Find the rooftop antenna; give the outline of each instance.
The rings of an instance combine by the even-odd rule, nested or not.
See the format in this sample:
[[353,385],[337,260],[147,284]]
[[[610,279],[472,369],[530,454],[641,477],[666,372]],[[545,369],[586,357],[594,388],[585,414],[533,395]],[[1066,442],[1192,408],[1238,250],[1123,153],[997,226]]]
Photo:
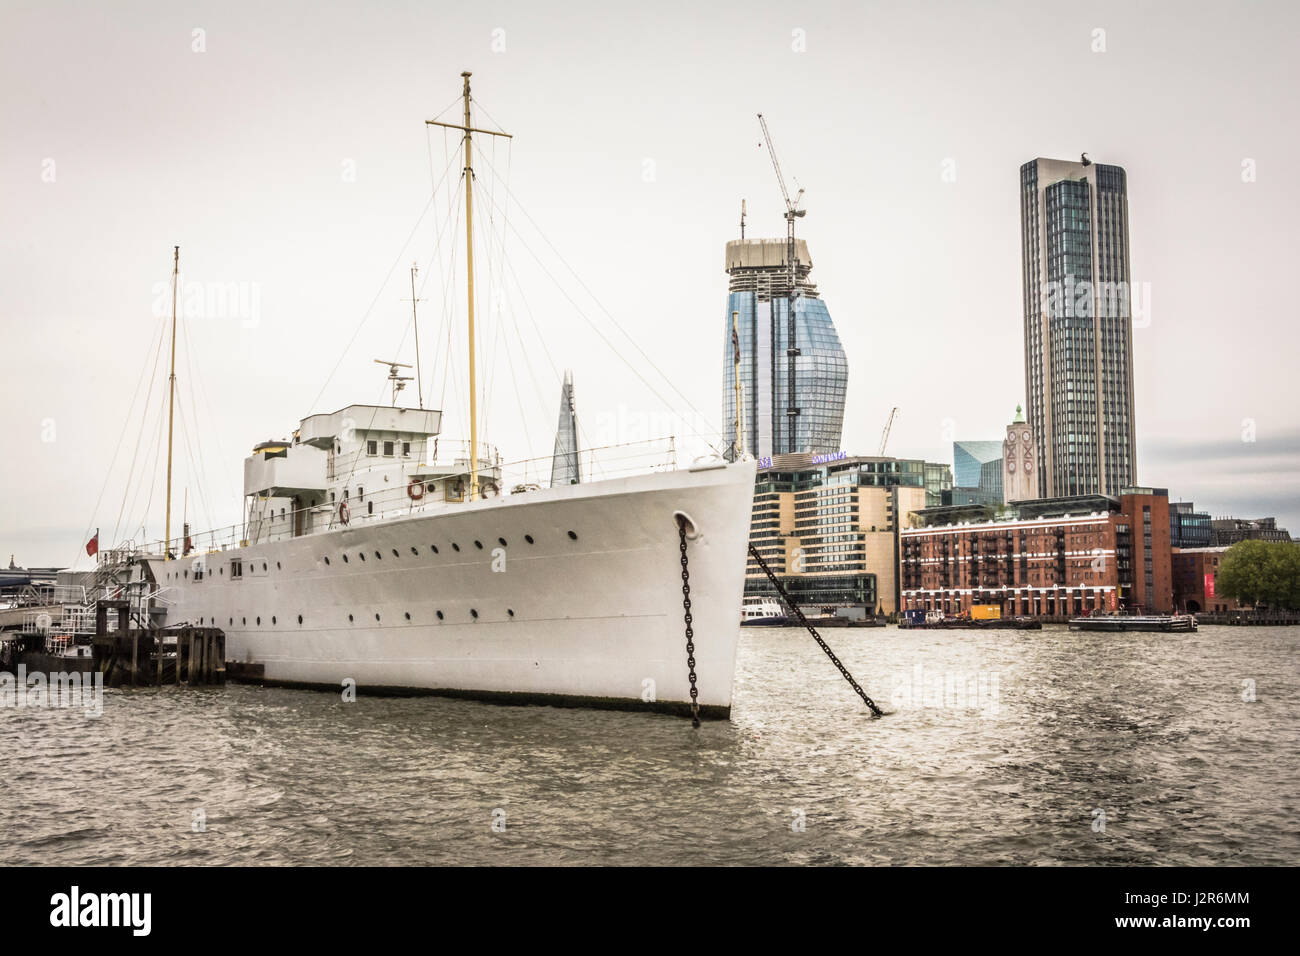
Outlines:
[[740,224],[739,222],[740,230],[740,238],[743,240],[745,236],[746,206],[746,201],[742,197],[741,205]]
[[406,387],[406,383],[413,379],[409,376],[401,376],[398,370],[402,368],[410,369],[411,365],[392,361],[375,359],[374,362],[389,367],[388,379],[392,384],[392,406],[397,408],[397,396]]
[[786,210],[784,216],[787,223],[787,247],[786,251],[788,296],[787,301],[787,404],[786,409],[787,425],[786,448],[788,453],[796,453],[796,420],[801,411],[796,404],[796,360],[800,353],[796,340],[795,300],[799,295],[795,249],[795,220],[806,215],[806,211],[797,207],[805,191],[801,187],[795,197],[791,199],[779,163],[765,119],[760,112],[758,116],[761,129],[782,194]]

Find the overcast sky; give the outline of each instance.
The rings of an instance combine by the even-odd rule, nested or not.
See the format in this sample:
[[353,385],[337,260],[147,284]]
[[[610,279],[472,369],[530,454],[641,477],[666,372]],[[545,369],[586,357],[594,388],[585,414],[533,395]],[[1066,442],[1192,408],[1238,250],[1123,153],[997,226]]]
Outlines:
[[[1218,515],[1274,514],[1300,535],[1300,412],[1296,403],[1295,214],[1300,205],[1295,6],[1285,3],[654,3],[627,7],[606,3],[80,3],[0,1],[0,312],[3,334],[4,488],[0,548],[26,566],[65,565],[81,552],[86,528],[161,536],[160,377],[142,419],[144,393],[169,304],[164,291],[177,243],[191,302],[178,357],[178,395],[187,431],[178,441],[176,524],[184,493],[195,526],[238,521],[243,459],[256,441],[288,435],[304,415],[386,398],[378,358],[411,361],[409,263],[421,264],[421,341],[427,404],[445,406],[447,434],[465,434],[464,340],[446,332],[463,321],[463,280],[450,284],[448,219],[455,226],[456,139],[423,125],[459,96],[461,70],[473,70],[477,125],[506,128],[513,142],[483,140],[480,273],[484,375],[488,438],[511,460],[550,454],[563,368],[574,369],[580,421],[593,443],[719,427],[726,286],[722,252],[748,199],[748,236],[781,235],[781,199],[754,114],[767,116],[786,176],[807,190],[800,229],[850,362],[844,449],[873,455],[891,406],[900,407],[888,452],[950,462],[952,439],[999,439],[1024,393],[1017,169],[1032,157],[1090,158],[1128,169],[1132,278],[1150,290],[1151,325],[1134,330],[1138,477]],[[244,298],[222,304],[212,296],[230,287]]]

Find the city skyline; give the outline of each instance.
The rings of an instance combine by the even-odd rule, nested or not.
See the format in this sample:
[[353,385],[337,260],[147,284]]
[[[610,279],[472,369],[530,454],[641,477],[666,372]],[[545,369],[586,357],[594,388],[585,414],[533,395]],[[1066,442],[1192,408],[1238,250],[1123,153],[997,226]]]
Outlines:
[[[780,197],[753,114],[770,116],[787,173],[808,189],[800,235],[811,240],[850,366],[843,447],[872,453],[891,407],[900,406],[887,454],[942,461],[958,436],[998,436],[1024,394],[1017,167],[1029,156],[1089,156],[1129,171],[1133,278],[1154,290],[1150,323],[1133,331],[1138,482],[1162,486],[1216,515],[1277,516],[1282,526],[1300,527],[1300,418],[1288,369],[1300,339],[1286,317],[1296,238],[1276,220],[1300,198],[1300,185],[1284,173],[1298,134],[1285,122],[1296,69],[1286,49],[1296,13],[1277,9],[1225,22],[1210,5],[1181,5],[1172,19],[1157,5],[1046,12],[996,4],[963,23],[923,10],[806,12],[759,4],[740,26],[721,12],[692,11],[687,35],[664,19],[633,31],[603,32],[598,6],[552,24],[524,7],[443,16],[435,26],[415,5],[377,8],[360,34],[345,12],[310,8],[250,28],[250,7],[160,13],[127,29],[109,15],[58,3],[3,11],[4,251],[0,264],[0,308],[11,356],[3,391],[12,456],[27,466],[10,478],[0,525],[19,564],[65,564],[79,549],[105,469],[117,446],[174,243],[182,245],[182,271],[196,283],[240,283],[261,295],[259,316],[197,316],[190,330],[213,409],[198,425],[208,444],[204,471],[177,463],[180,489],[208,482],[213,525],[238,520],[240,460],[255,441],[282,436],[303,416],[374,398],[373,357],[397,358],[410,292],[384,270],[416,257],[400,246],[431,186],[424,122],[454,96],[458,71],[471,68],[487,117],[515,135],[512,191],[622,327],[718,430],[717,315],[725,280],[715,259],[746,198],[753,235],[780,232]],[[614,361],[559,296],[533,300],[561,366],[583,381],[583,420],[610,440],[657,429],[660,399]],[[546,374],[520,428],[493,419],[489,436],[522,458],[551,451],[558,380]],[[1072,69],[1098,96],[1120,98],[1129,108],[1058,121],[1052,89],[1025,87],[1025,70]],[[734,78],[759,55],[770,66],[739,92]],[[446,389],[449,429],[458,420],[455,383]],[[356,348],[346,350],[372,300],[377,303]],[[1196,124],[1174,106],[1197,102]],[[118,504],[119,473],[104,498]],[[63,50],[55,70],[42,51]],[[661,378],[655,390],[682,404]]]

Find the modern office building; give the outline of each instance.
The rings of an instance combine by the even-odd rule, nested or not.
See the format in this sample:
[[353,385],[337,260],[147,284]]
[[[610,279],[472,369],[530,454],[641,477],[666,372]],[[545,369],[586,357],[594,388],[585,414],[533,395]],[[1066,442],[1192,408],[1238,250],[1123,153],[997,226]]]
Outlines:
[[973,604],[998,604],[1004,613],[1063,618],[1099,609],[1139,608],[1166,613],[1172,609],[1171,553],[1168,536],[1167,490],[1162,489],[1124,489],[1118,497],[1092,495],[1030,501],[1017,505],[1015,517],[991,521],[992,508],[976,506],[929,509],[914,516],[923,526],[900,531],[900,575],[903,607],[943,611],[949,614],[968,612]]
[[1017,406],[1015,420],[1007,426],[1002,455],[1002,502],[1007,503],[1038,498],[1038,454],[1032,431],[1023,417],[1021,406]]
[[1022,271],[1026,382],[1029,426],[1038,449],[1038,490],[1042,498],[1092,494],[1115,495],[1136,480],[1132,339],[1133,287],[1130,276],[1126,173],[1122,167],[1091,163],[1085,156],[1082,163],[1039,158],[1021,166]]
[[[860,606],[871,612],[893,613],[898,607],[898,536],[910,513],[926,507],[925,461],[874,457],[828,456],[830,460],[816,461],[823,456],[801,455],[776,456],[769,467],[760,468],[756,480],[750,541],[801,607]],[[747,567],[745,597],[772,597],[774,589],[752,556]]]
[[[786,239],[741,239],[726,243],[726,271],[730,277],[724,336],[723,417],[729,449],[736,449],[737,422],[734,369],[739,354],[746,452],[761,459],[789,453],[829,454],[840,450],[848,370],[846,357],[828,310],[809,276],[812,266],[806,240],[795,240],[795,341],[788,341],[791,299]],[[794,388],[790,391],[790,357],[794,358]],[[735,324],[737,334],[733,336],[733,313],[737,313]]]
[[1192,502],[1171,502],[1169,506],[1170,512],[1170,528],[1171,546],[1176,549],[1197,549],[1210,547],[1212,542],[1211,515],[1207,512],[1196,512]]
[[953,475],[951,467],[945,463],[925,462],[924,467],[924,486],[926,490],[926,507],[934,507],[949,501],[954,485]]
[[1003,450],[1002,442],[993,440],[985,441],[971,441],[953,441],[953,471],[954,487],[970,488],[980,486],[982,468],[986,463],[999,462],[999,471]]
[[1217,547],[1225,547],[1241,541],[1254,540],[1290,542],[1292,538],[1287,530],[1278,528],[1274,516],[1254,519],[1218,518],[1211,520],[1211,545]]

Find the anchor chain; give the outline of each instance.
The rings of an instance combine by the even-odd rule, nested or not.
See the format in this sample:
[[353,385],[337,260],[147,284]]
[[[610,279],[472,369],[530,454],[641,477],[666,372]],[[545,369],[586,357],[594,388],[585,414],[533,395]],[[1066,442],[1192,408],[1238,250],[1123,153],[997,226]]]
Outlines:
[[749,553],[756,561],[783,600],[799,621],[809,632],[842,675],[875,716],[884,716],[883,712],[865,692],[796,605],[754,546],[749,544]]
[[687,547],[686,520],[680,516],[677,520],[679,528],[681,572],[687,659],[691,703],[692,723],[694,728],[700,728],[697,680],[695,669],[693,622],[691,606],[689,571]]

